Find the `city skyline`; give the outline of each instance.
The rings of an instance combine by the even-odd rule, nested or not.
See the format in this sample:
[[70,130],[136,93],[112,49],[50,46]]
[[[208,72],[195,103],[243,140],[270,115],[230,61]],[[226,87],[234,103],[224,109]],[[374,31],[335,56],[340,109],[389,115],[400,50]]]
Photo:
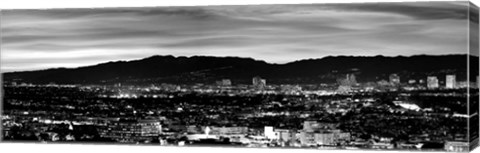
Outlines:
[[115,8],[31,10],[2,10],[2,71],[6,72],[65,67],[70,68],[120,60],[133,60],[155,55],[192,56],[230,56],[247,57],[272,63],[283,64],[301,59],[320,58],[328,56],[350,55],[355,56],[374,56],[378,55],[389,56],[408,56],[422,54],[434,55],[455,54],[467,54],[467,30],[465,30],[467,13],[463,11],[468,3],[460,2],[441,2],[435,3],[422,2],[418,3],[382,3],[348,4],[280,5],[225,6],[166,7],[144,8]]

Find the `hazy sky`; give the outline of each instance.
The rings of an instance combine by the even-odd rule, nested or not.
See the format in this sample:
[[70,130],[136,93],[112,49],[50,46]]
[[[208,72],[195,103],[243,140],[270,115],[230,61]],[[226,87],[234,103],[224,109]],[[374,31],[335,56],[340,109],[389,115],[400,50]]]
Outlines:
[[320,58],[331,55],[382,55],[389,56],[423,54],[465,54],[467,50],[467,2],[421,2],[417,3],[394,3],[291,5],[274,5],[179,7],[84,9],[26,10],[3,10],[1,18],[1,68],[3,72],[42,69],[57,67],[74,67],[90,65],[109,61],[138,59],[156,55],[191,56],[196,55],[249,57],[273,63],[284,63],[307,58]]

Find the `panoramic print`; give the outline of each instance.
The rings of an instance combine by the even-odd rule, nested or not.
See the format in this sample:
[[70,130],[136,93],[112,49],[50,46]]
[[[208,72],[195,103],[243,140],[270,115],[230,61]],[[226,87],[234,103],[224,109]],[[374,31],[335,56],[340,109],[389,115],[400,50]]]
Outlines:
[[478,30],[478,8],[467,1],[425,2],[262,5],[149,7],[135,8],[48,9],[1,10],[1,66],[2,78],[1,141],[6,142],[113,144],[172,146],[193,146],[333,149],[369,149],[451,151],[468,151],[478,143],[478,91],[479,77]]

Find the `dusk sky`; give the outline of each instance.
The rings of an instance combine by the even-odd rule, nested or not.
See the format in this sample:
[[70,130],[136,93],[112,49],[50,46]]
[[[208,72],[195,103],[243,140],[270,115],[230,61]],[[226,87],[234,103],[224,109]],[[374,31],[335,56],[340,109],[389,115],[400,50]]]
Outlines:
[[1,23],[1,70],[5,72],[64,67],[70,68],[120,60],[134,60],[156,55],[192,56],[196,55],[217,56],[231,56],[248,57],[273,63],[285,63],[297,60],[340,55],[370,56],[381,55],[387,56],[427,54],[467,54],[467,2],[419,2],[415,3],[322,4],[218,6],[135,8],[118,8],[18,10],[2,10]]

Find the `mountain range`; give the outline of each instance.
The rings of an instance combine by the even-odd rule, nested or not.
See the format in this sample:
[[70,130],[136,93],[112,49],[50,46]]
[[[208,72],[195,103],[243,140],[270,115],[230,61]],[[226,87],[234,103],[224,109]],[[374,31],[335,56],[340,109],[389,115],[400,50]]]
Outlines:
[[[268,84],[311,84],[336,82],[337,78],[342,77],[346,74],[354,74],[359,82],[387,80],[390,74],[395,73],[401,77],[401,82],[405,82],[409,79],[424,79],[428,76],[438,76],[440,80],[444,79],[446,74],[456,74],[459,81],[466,80],[467,70],[467,55],[425,55],[386,57],[382,56],[330,56],[318,59],[305,59],[283,64],[273,64],[251,58],[199,56],[186,57],[162,56],[156,55],[147,58],[129,61],[115,61],[89,66],[74,68],[57,68],[33,71],[3,73],[4,82],[23,82],[39,84],[55,83],[60,84],[100,84],[123,83],[140,84],[163,83],[185,84],[202,83],[213,83],[218,80],[225,79],[231,79],[233,84],[251,84],[252,77],[259,76],[266,79]],[[478,57],[470,59],[478,63]]]

